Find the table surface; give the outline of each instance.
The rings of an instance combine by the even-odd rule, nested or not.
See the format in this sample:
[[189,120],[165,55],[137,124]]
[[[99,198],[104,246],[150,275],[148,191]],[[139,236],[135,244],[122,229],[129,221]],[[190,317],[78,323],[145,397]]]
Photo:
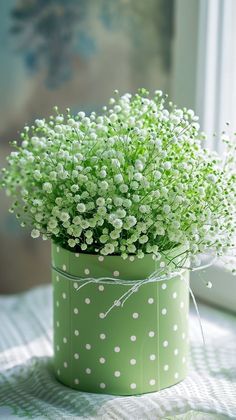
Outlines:
[[33,418],[37,420],[42,419],[99,419],[106,420],[115,419],[119,420],[174,419],[220,419],[231,418],[236,419],[236,316],[201,304],[199,306],[206,344],[203,345],[199,323],[194,306],[190,311],[190,372],[186,380],[170,388],[154,393],[137,396],[125,397],[79,392],[68,388],[57,382],[53,375],[52,358],[52,291],[51,286],[42,286],[22,294],[0,297],[0,418],[5,419]]

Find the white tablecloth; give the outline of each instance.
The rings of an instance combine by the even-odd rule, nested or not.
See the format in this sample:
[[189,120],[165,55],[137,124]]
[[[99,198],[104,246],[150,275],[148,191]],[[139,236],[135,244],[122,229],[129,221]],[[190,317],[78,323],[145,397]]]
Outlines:
[[53,374],[52,359],[52,291],[50,286],[44,286],[20,295],[5,297],[0,297],[0,418],[5,419],[31,418],[36,419],[82,419],[153,420],[165,418],[192,419],[218,419],[231,418],[236,419],[236,316],[203,305],[199,306],[207,346],[203,345],[198,322],[194,308],[190,311],[190,337],[191,341],[190,372],[186,380],[168,389],[153,393],[132,397],[117,397],[113,396],[80,392],[65,387],[56,381]]

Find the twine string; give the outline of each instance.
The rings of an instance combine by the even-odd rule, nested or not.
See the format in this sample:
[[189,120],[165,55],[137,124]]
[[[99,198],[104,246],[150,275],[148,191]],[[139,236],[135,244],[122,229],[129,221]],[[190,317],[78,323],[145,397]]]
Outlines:
[[[76,292],[80,290],[87,285],[92,283],[101,284],[107,284],[127,286],[132,286],[116,300],[114,302],[107,310],[103,315],[103,319],[116,307],[123,307],[126,302],[134,293],[139,291],[140,287],[146,284],[155,283],[163,281],[169,281],[174,277],[179,276],[183,279],[186,280],[183,275],[184,271],[187,269],[192,272],[208,268],[215,262],[216,257],[214,257],[210,262],[200,266],[191,268],[189,267],[182,267],[173,272],[166,274],[161,274],[163,271],[163,269],[157,269],[148,277],[144,279],[132,280],[119,279],[112,277],[103,277],[97,278],[87,277],[85,278],[73,275],[61,270],[53,265],[52,268],[54,271],[70,280],[80,283],[81,282],[82,284],[76,288]],[[186,281],[195,309],[197,316],[204,345],[205,345],[205,341],[201,319],[197,303],[193,292],[190,286],[187,281]]]

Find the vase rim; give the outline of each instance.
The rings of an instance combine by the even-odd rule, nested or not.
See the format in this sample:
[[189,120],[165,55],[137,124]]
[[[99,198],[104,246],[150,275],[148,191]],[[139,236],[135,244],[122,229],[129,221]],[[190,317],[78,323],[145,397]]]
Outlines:
[[[62,250],[71,254],[72,255],[79,254],[84,256],[93,257],[98,257],[100,256],[104,258],[122,258],[121,254],[114,254],[104,255],[100,253],[89,253],[81,251],[77,252],[68,249],[64,247],[52,240],[52,246],[61,248]],[[181,250],[187,250],[187,249],[186,245],[180,244],[179,244],[174,247],[163,251],[158,252],[165,257],[166,255],[170,255],[176,251]],[[127,254],[129,259],[131,257],[138,258],[137,254]],[[151,253],[146,253],[143,258],[147,257],[151,257],[154,255]]]

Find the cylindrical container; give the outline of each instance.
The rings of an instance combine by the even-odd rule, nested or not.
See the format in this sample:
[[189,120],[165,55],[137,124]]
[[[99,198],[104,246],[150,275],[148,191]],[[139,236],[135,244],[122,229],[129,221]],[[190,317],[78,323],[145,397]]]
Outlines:
[[[82,391],[120,395],[132,395],[157,391],[175,384],[185,378],[187,373],[188,337],[188,308],[189,304],[188,271],[166,280],[144,284],[130,296],[123,306],[116,306],[104,317],[105,312],[132,286],[120,284],[96,284],[85,279],[107,277],[128,280],[145,279],[156,270],[156,263],[149,254],[142,259],[130,258],[124,260],[118,256],[101,256],[82,253],[78,254],[64,249],[56,244],[52,244],[53,285],[54,293],[54,366],[57,379],[65,385]],[[181,254],[181,247],[171,251],[170,256]],[[81,283],[77,278],[84,278]]]

